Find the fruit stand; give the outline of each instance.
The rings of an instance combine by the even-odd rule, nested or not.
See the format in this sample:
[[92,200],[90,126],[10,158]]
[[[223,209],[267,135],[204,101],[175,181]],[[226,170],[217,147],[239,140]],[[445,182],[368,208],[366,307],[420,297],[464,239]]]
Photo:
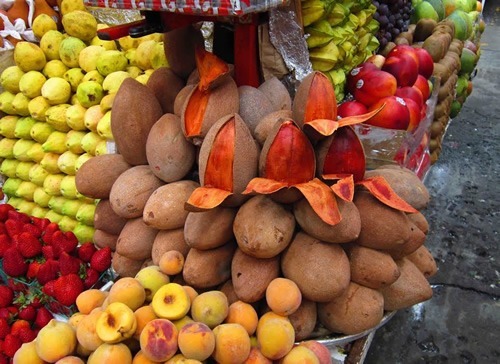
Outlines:
[[[436,263],[424,244],[430,228],[422,212],[431,198],[422,181],[438,156],[446,127],[471,92],[481,28],[480,3],[456,2],[451,10],[440,1],[306,1],[294,3],[248,1],[209,3],[180,3],[77,0],[21,2],[1,14],[5,48],[0,53],[0,169],[4,199],[0,206],[1,308],[1,362],[105,363],[206,362],[363,362],[374,332],[398,311],[433,297],[428,278],[437,272]],[[24,20],[12,10],[42,8],[41,2],[50,9]],[[116,14],[133,9],[130,19]],[[211,33],[205,35],[205,22],[212,22]]]

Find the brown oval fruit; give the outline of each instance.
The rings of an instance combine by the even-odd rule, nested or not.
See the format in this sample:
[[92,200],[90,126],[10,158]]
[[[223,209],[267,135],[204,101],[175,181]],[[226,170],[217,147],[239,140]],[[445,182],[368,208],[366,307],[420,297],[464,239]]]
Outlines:
[[282,121],[291,119],[292,115],[291,110],[285,110],[280,110],[276,111],[264,116],[258,123],[253,134],[255,138],[259,143],[262,146],[276,123],[282,122]]
[[281,110],[291,110],[292,101],[290,95],[290,94],[284,84],[276,77],[271,77],[260,85],[258,89],[266,95],[273,105],[273,106],[276,111]]
[[186,258],[190,248],[186,243],[184,239],[184,231],[183,227],[178,229],[168,230],[160,230],[155,237],[152,248],[151,253],[152,259],[154,264],[157,265],[159,264],[161,257],[164,253],[173,250],[178,251]]
[[207,211],[197,212],[190,212],[187,216],[184,228],[184,237],[187,245],[193,248],[203,250],[215,248],[226,243],[234,237],[233,230],[233,224],[237,211],[233,208],[220,207],[220,206]]
[[239,98],[239,113],[244,121],[252,132],[253,133],[259,121],[266,115],[276,110],[272,103],[265,93],[254,87],[250,86],[238,86]]
[[115,213],[112,208],[109,199],[102,199],[97,203],[94,215],[94,228],[102,230],[110,234],[117,235],[119,234],[127,221],[127,219],[120,216]]
[[174,113],[174,102],[177,95],[184,86],[184,81],[180,78],[168,67],[161,67],[153,71],[148,80],[146,85],[152,90],[161,106],[164,113]]
[[118,238],[116,245],[116,252],[130,259],[143,260],[151,258],[151,252],[154,240],[158,232],[159,231],[146,225],[141,217],[133,219],[130,219],[124,227]]

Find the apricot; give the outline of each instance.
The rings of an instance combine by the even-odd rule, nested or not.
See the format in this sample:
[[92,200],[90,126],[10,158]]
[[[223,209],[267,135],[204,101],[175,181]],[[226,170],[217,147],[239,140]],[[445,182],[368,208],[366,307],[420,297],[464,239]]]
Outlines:
[[190,302],[193,302],[194,298],[199,294],[192,286],[184,285],[183,286],[183,287],[188,295],[190,299]]
[[170,282],[170,279],[167,275],[160,271],[160,267],[156,265],[150,265],[143,268],[136,274],[135,279],[139,281],[144,288],[146,293],[146,301],[150,302],[157,291],[161,287],[166,284]]
[[37,353],[35,341],[30,341],[32,342],[23,343],[19,349],[15,353],[13,359],[13,363],[16,364],[28,363],[33,364],[43,364],[46,362],[41,359]]
[[229,305],[228,315],[225,320],[226,323],[237,323],[241,325],[245,328],[249,335],[253,335],[257,327],[258,321],[258,316],[253,306],[245,302],[239,300]]
[[79,312],[75,312],[68,320],[68,322],[75,330],[79,323],[86,315],[83,314]]
[[295,335],[293,327],[288,318],[276,314],[272,312],[266,312],[259,320],[256,333],[259,346],[263,355],[269,359],[273,360],[277,360],[285,356],[290,351],[294,344]]
[[91,312],[95,308],[101,306],[108,295],[108,291],[103,291],[96,289],[90,289],[82,292],[77,296],[76,301],[76,305],[79,312],[83,314],[87,314]]
[[296,283],[291,280],[286,278],[279,277],[272,280],[267,287],[265,296],[267,304],[272,311],[280,315],[287,316],[295,312],[300,306],[302,299],[302,294]]
[[174,275],[178,274],[182,271],[184,264],[184,257],[182,253],[176,250],[171,250],[162,254],[160,258],[159,265],[160,271],[168,275]]
[[89,351],[93,351],[97,349],[103,342],[99,337],[96,331],[96,327],[97,321],[103,311],[99,306],[93,310],[87,315],[82,315],[83,317],[76,328],[76,336],[79,344],[85,349]]
[[122,343],[114,344],[103,343],[90,355],[87,361],[87,364],[132,364],[132,355],[130,350],[127,345]]
[[272,364],[273,362],[262,354],[259,348],[254,346],[255,347],[251,347],[250,353],[248,357],[244,362],[244,364]]
[[212,355],[215,360],[220,363],[243,363],[249,355],[251,346],[250,338],[244,327],[238,324],[228,323],[221,324],[214,328],[213,332],[215,336],[215,348]]
[[284,356],[280,362],[282,364],[293,364],[297,363],[308,364],[319,364],[319,360],[313,351],[306,347],[298,345],[294,347]]
[[201,364],[204,363],[200,361],[195,359],[190,359],[186,358],[183,354],[177,354],[163,364]]
[[300,342],[299,346],[304,346],[314,352],[319,361],[319,364],[331,364],[332,362],[331,355],[329,350],[326,346],[315,340],[308,340]]
[[155,294],[151,303],[153,310],[158,317],[170,320],[177,320],[185,316],[189,311],[191,304],[190,299],[184,288],[180,284],[174,283],[168,283],[161,287]]
[[60,359],[73,353],[76,347],[77,341],[76,334],[72,326],[68,323],[52,319],[49,323],[40,330],[35,341],[36,345],[36,352],[41,359],[48,362],[55,362]]
[[135,355],[133,358],[132,364],[154,364],[158,362],[154,361],[153,361],[147,358],[141,350],[139,350]]
[[205,360],[210,357],[214,350],[215,346],[215,335],[209,327],[203,323],[199,322],[192,322],[183,326],[178,335],[178,345],[179,349],[184,356],[189,359],[195,359],[201,361]]
[[227,317],[229,309],[227,298],[222,292],[213,290],[201,293],[193,300],[191,307],[191,315],[194,320],[205,324],[212,329],[223,322]]
[[134,311],[134,314],[136,318],[137,323],[137,327],[135,332],[133,336],[134,338],[139,339],[140,338],[140,334],[146,324],[154,319],[157,319],[158,317],[155,313],[151,305],[147,305],[140,307]]
[[136,279],[131,277],[123,277],[115,282],[111,288],[109,292],[108,299],[109,304],[115,302],[119,302],[123,303],[129,307],[133,311],[143,305],[146,299],[146,293],[144,288],[140,282]]
[[150,321],[146,324],[140,335],[140,348],[146,357],[151,360],[159,362],[162,362],[167,360],[174,356],[177,351],[178,345],[178,332],[174,324],[170,320],[161,318]]
[[67,356],[57,361],[55,364],[85,364],[85,362],[80,358],[76,356]]

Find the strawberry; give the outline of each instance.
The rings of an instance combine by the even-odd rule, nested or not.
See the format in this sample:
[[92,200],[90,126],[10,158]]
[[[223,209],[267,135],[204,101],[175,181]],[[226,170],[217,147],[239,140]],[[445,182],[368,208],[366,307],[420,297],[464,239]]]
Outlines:
[[6,335],[10,333],[10,327],[8,321],[4,318],[0,318],[0,339],[4,339],[6,336]]
[[39,238],[41,237],[42,232],[41,228],[40,228],[35,225],[31,223],[28,223],[23,225],[23,231],[29,233],[38,239]]
[[20,339],[12,334],[9,334],[5,336],[3,348],[4,354],[8,357],[12,358],[17,350],[21,347],[22,343]]
[[12,323],[11,328],[11,334],[17,337],[19,332],[22,328],[30,328],[30,324],[28,321],[21,319],[17,319],[16,321]]
[[42,288],[42,292],[48,296],[53,297],[54,297],[55,294],[54,291],[56,279],[53,279],[44,284]]
[[110,247],[105,247],[105,248],[97,250],[92,257],[90,263],[91,268],[95,269],[99,272],[103,272],[110,267],[111,263],[111,251]]
[[42,240],[47,244],[52,244],[52,237],[54,233],[54,232],[59,231],[59,227],[57,223],[52,223],[51,221],[45,228],[42,233]]
[[8,214],[8,219],[16,220],[21,221],[24,223],[30,223],[31,221],[30,217],[28,215],[18,211],[14,210],[10,210],[7,214]]
[[97,249],[93,243],[88,242],[83,244],[78,247],[78,255],[81,260],[86,263],[90,262],[92,256],[97,250]]
[[0,258],[3,258],[3,256],[6,250],[12,245],[10,237],[6,234],[1,234],[0,237]]
[[17,336],[21,341],[23,343],[27,343],[32,341],[36,338],[36,334],[34,330],[33,330],[29,327],[24,327],[20,329]]
[[7,306],[9,307],[0,308],[0,318],[2,318],[6,319],[8,323],[10,323],[14,320],[17,315],[18,311],[17,307],[13,306]]
[[7,234],[7,230],[6,230],[4,222],[1,222],[0,220],[0,234]]
[[72,273],[67,275],[61,276],[57,279],[54,288],[55,299],[65,306],[69,306],[75,303],[77,297],[84,289],[84,285],[82,281],[78,275]]
[[11,304],[13,300],[14,294],[13,290],[9,287],[5,285],[0,285],[0,308],[6,307],[10,305],[12,305]]
[[85,289],[89,289],[96,284],[99,279],[100,275],[100,273],[94,269],[89,267],[86,271],[84,279],[84,285]]
[[28,267],[28,263],[24,259],[24,258],[21,254],[18,249],[14,247],[11,247],[5,251],[3,259],[3,269],[5,273],[13,277],[24,276],[27,271]]
[[43,232],[50,223],[51,223],[49,219],[45,218],[41,218],[35,217],[32,216],[31,218],[32,224],[38,227]]
[[7,233],[11,238],[19,234],[23,231],[24,222],[14,219],[9,219],[5,222],[5,226]]
[[34,327],[38,329],[44,328],[43,327],[47,324],[48,324],[53,317],[52,313],[47,309],[44,307],[40,307],[37,311],[36,317],[34,323]]
[[35,236],[28,232],[24,232],[19,234],[17,238],[17,247],[24,258],[32,258],[42,253],[42,245],[40,241]]
[[31,305],[28,305],[21,308],[20,309],[18,314],[18,318],[24,320],[28,321],[32,321],[35,319],[36,315],[36,311],[35,307]]
[[75,235],[70,231],[65,232],[59,231],[55,231],[52,237],[52,245],[57,253],[61,253],[63,251],[70,253],[74,251],[78,244],[78,241]]
[[54,259],[58,258],[58,254],[57,256],[52,245],[45,245],[43,246],[42,247],[42,253],[43,257],[47,260],[50,259]]
[[48,259],[48,260],[41,264],[37,274],[36,278],[41,285],[44,285],[48,282],[52,280],[56,279],[57,275],[59,271],[59,263],[56,261],[52,259]]
[[42,263],[38,261],[33,261],[29,263],[28,268],[26,275],[27,278],[31,279],[36,278],[37,275],[40,267]]
[[0,221],[4,222],[8,217],[8,211],[15,210],[13,206],[9,204],[0,204]]
[[9,364],[10,361],[8,357],[4,354],[3,353],[3,341],[1,346],[0,346],[2,349],[2,353],[0,353],[0,364]]
[[67,274],[74,273],[78,274],[82,263],[80,259],[71,255],[64,251],[60,254],[59,261],[59,267],[61,275],[65,275]]

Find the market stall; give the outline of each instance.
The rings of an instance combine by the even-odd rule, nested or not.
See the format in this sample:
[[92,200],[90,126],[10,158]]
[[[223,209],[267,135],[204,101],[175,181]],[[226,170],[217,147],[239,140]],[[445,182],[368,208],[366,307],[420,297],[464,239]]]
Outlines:
[[421,2],[345,1],[180,3],[109,1],[21,1],[3,10],[0,109],[0,169],[4,199],[0,207],[1,275],[2,360],[15,362],[102,363],[108,360],[134,363],[198,361],[233,362],[362,362],[374,332],[398,311],[431,298],[432,290],[427,279],[437,271],[436,263],[425,246],[428,224],[422,212],[430,198],[422,180],[438,155],[446,127],[472,91],[472,76],[480,53],[479,38],[484,26],[480,17],[481,2]]

